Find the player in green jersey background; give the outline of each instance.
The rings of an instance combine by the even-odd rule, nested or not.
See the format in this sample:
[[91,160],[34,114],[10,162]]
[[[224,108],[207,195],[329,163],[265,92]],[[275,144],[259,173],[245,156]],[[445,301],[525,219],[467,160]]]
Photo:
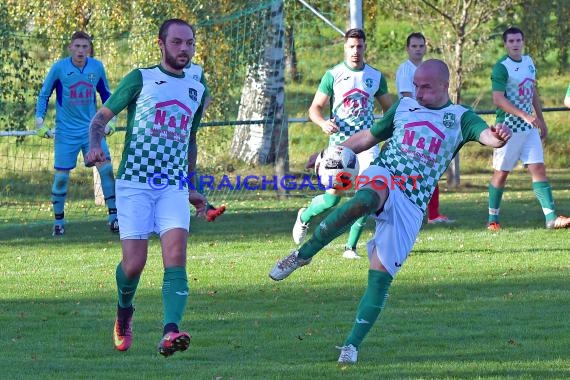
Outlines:
[[491,74],[493,103],[497,106],[497,112],[496,121],[506,124],[513,132],[513,138],[505,146],[495,150],[493,156],[493,164],[494,172],[490,180],[489,189],[488,221],[487,225],[489,230],[498,231],[501,227],[499,220],[500,206],[508,175],[515,167],[519,160],[524,164],[532,178],[532,187],[544,214],[546,228],[551,229],[570,228],[570,218],[563,216],[557,215],[551,188],[546,173],[542,143],[541,139],[547,139],[548,131],[542,112],[542,107],[537,88],[536,68],[531,57],[523,54],[524,42],[524,33],[518,28],[510,27],[503,34],[503,40],[507,55],[503,56],[494,66]]
[[[364,60],[366,49],[366,38],[364,32],[360,29],[350,29],[345,33],[344,54],[344,61],[326,71],[322,78],[309,110],[309,118],[321,128],[322,132],[330,136],[328,145],[338,145],[360,130],[368,129],[374,124],[374,111],[375,99],[379,102],[384,112],[391,106],[392,102],[385,77],[381,72],[367,64]],[[298,212],[296,221],[292,232],[294,243],[301,244],[305,238],[311,219],[335,206],[340,202],[343,191],[335,189],[328,189],[325,193],[314,197],[307,208],[301,208]],[[343,256],[348,259],[357,259],[361,257],[356,253],[358,240],[366,223],[367,216],[355,221],[350,230]],[[366,169],[378,154],[379,149],[376,145],[358,155],[360,172]],[[322,113],[327,105],[330,106],[330,117],[324,117]]]

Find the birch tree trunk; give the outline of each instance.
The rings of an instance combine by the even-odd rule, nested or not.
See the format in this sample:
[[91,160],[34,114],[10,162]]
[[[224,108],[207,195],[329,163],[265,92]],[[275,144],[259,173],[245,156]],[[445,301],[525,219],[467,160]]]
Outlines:
[[267,15],[267,31],[264,42],[259,50],[257,59],[253,59],[247,69],[245,82],[242,91],[238,116],[238,120],[263,120],[262,123],[236,126],[230,150],[232,156],[251,164],[276,164],[284,170],[288,170],[288,128],[285,116],[284,104],[285,100],[284,80],[285,62],[284,46],[285,38],[283,7],[283,0],[277,0],[272,5]]

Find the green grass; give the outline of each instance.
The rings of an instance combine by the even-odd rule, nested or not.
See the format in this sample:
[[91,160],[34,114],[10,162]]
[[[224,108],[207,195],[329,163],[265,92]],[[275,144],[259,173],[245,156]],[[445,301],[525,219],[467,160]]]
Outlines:
[[[346,235],[338,239],[316,256],[312,263],[278,284],[266,276],[275,261],[295,247],[289,235],[297,208],[308,202],[309,194],[279,201],[264,196],[230,203],[227,213],[214,223],[193,220],[189,245],[188,275],[191,294],[182,326],[194,336],[189,350],[164,360],[154,350],[161,334],[161,297],[162,271],[158,239],[151,239],[149,259],[135,299],[134,345],[127,353],[114,352],[110,336],[116,304],[114,272],[121,255],[118,237],[110,234],[99,216],[92,214],[70,218],[66,236],[58,240],[49,236],[50,223],[0,224],[0,364],[3,378],[80,379],[188,378],[203,379],[333,379],[470,378],[501,379],[512,378],[561,379],[570,377],[568,309],[570,302],[568,246],[568,231],[547,231],[526,174],[519,170],[511,176],[502,207],[503,230],[497,234],[485,231],[487,174],[465,176],[461,190],[448,192],[442,187],[441,210],[459,221],[451,226],[427,225],[421,232],[410,257],[394,281],[385,311],[361,347],[358,366],[337,367],[335,345],[341,344],[351,325],[367,276],[367,260],[347,261],[340,256]],[[570,212],[570,170],[550,172],[559,211]],[[371,221],[360,242],[359,250],[371,235]]]

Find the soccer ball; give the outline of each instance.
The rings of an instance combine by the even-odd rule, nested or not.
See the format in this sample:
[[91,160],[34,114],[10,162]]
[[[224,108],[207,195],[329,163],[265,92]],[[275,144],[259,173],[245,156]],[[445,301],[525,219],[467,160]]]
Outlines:
[[315,172],[321,185],[327,188],[346,188],[351,186],[351,183],[359,173],[359,165],[357,155],[349,148],[339,145],[337,146],[331,146],[325,149],[318,154],[315,163]]

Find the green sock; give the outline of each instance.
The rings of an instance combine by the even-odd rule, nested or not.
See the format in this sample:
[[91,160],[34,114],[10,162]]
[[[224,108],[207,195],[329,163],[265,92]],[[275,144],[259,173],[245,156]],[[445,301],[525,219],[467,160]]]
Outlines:
[[532,185],[535,194],[541,206],[547,222],[556,219],[555,207],[552,192],[552,188],[548,182],[544,181],[545,182],[533,182]]
[[358,307],[356,315],[356,319],[351,332],[344,344],[345,346],[351,344],[358,348],[376,321],[385,304],[388,295],[388,291],[393,278],[386,272],[374,270],[369,270],[368,275],[368,285]]
[[360,217],[367,216],[377,210],[381,207],[381,200],[379,196],[373,189],[366,188],[357,191],[353,197],[342,205],[330,213],[319,225],[309,240],[299,248],[299,257],[303,259],[308,259],[312,257],[325,246],[348,229]]
[[120,262],[116,269],[116,280],[118,292],[118,305],[123,308],[127,308],[132,305],[136,290],[139,282],[140,276],[128,279],[122,268],[122,264]]
[[361,217],[351,226],[347,242],[346,247],[351,249],[356,250],[357,244],[358,241],[366,224],[369,214]]
[[318,215],[327,210],[333,207],[339,203],[341,198],[339,195],[335,195],[327,193],[324,193],[313,198],[310,204],[305,211],[301,214],[300,218],[303,223],[308,223],[314,216]]
[[489,211],[488,222],[497,222],[497,224],[499,220],[500,204],[502,199],[504,188],[497,188],[490,184],[489,184],[488,188],[489,196]]
[[182,266],[174,267],[165,268],[164,272],[162,293],[163,299],[164,324],[173,323],[179,325],[186,306],[189,290],[188,286],[186,268]]

